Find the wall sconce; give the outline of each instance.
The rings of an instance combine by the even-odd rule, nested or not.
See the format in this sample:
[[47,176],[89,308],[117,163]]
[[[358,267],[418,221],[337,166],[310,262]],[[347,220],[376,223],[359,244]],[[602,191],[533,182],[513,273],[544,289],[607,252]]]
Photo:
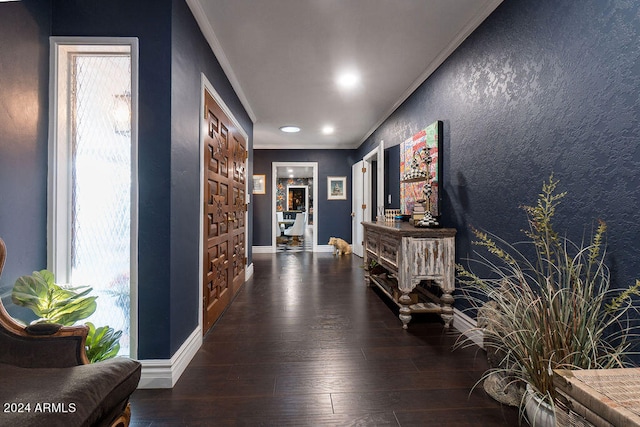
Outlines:
[[113,118],[114,132],[120,135],[129,136],[131,131],[131,95],[129,91],[122,94],[114,95],[114,101],[112,114]]

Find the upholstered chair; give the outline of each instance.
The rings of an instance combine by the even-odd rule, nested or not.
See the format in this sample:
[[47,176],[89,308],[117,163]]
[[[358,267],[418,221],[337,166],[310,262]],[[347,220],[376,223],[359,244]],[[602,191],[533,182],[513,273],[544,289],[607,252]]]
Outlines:
[[[96,363],[90,364],[85,353],[85,342],[88,330],[87,326],[74,326],[68,327],[55,324],[37,324],[26,326],[19,323],[8,314],[0,300],[0,402],[3,406],[0,410],[0,425],[13,427],[50,426],[102,426],[125,427],[129,425],[130,415],[129,397],[135,390],[140,379],[141,367],[139,362],[127,358],[119,357]],[[0,238],[0,274],[3,268],[6,257],[6,245]]]

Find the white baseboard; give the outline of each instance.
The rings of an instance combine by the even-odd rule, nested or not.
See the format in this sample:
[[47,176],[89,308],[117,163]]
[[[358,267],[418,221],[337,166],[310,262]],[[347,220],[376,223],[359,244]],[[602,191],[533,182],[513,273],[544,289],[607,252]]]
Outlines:
[[253,253],[275,253],[276,251],[274,247],[272,246],[252,246],[252,249]]
[[141,378],[138,387],[140,389],[172,388],[184,371],[202,344],[202,332],[198,326],[192,333],[174,355],[169,359],[140,360],[142,367]]
[[477,345],[481,348],[483,348],[483,336],[482,332],[477,329],[477,321],[469,316],[465,313],[459,310],[454,308],[454,312],[453,327],[457,330],[462,334],[466,336]]
[[[149,389],[172,388],[180,377],[201,346],[203,341],[202,332],[199,326],[194,330],[175,354],[169,360],[165,359],[141,360],[142,368],[141,378],[138,387],[140,389]],[[254,273],[254,264],[252,263],[245,268],[245,281],[249,279]]]
[[250,265],[246,266],[245,271],[245,282],[251,278],[254,272],[254,265],[252,262]]

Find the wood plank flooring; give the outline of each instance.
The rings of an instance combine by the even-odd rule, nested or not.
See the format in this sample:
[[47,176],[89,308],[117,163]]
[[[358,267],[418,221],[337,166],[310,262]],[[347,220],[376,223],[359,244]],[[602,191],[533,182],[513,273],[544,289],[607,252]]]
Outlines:
[[406,332],[402,329],[397,314],[374,289],[364,286],[362,259],[355,256],[337,257],[324,253],[299,253],[254,254],[255,274],[244,286],[227,311],[204,339],[204,344],[173,389],[136,391],[132,397],[132,427],[182,426],[518,426],[518,409],[502,406],[487,396],[481,387],[471,390],[486,368],[485,354],[475,349],[451,350],[458,334],[444,329],[437,316],[415,317]]

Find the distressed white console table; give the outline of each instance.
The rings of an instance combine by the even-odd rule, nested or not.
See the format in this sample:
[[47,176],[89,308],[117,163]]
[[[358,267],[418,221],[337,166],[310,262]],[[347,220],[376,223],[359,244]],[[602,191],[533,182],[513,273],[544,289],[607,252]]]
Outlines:
[[[452,294],[455,288],[455,229],[445,228],[417,228],[406,222],[363,222],[364,230],[364,250],[365,282],[367,286],[376,285],[399,306],[399,317],[402,322],[403,328],[407,329],[412,313],[439,313],[448,328],[453,318],[453,306],[454,298]],[[431,281],[439,287],[441,295],[437,295],[418,284],[423,281]],[[379,274],[371,267],[378,263],[384,270]]]

